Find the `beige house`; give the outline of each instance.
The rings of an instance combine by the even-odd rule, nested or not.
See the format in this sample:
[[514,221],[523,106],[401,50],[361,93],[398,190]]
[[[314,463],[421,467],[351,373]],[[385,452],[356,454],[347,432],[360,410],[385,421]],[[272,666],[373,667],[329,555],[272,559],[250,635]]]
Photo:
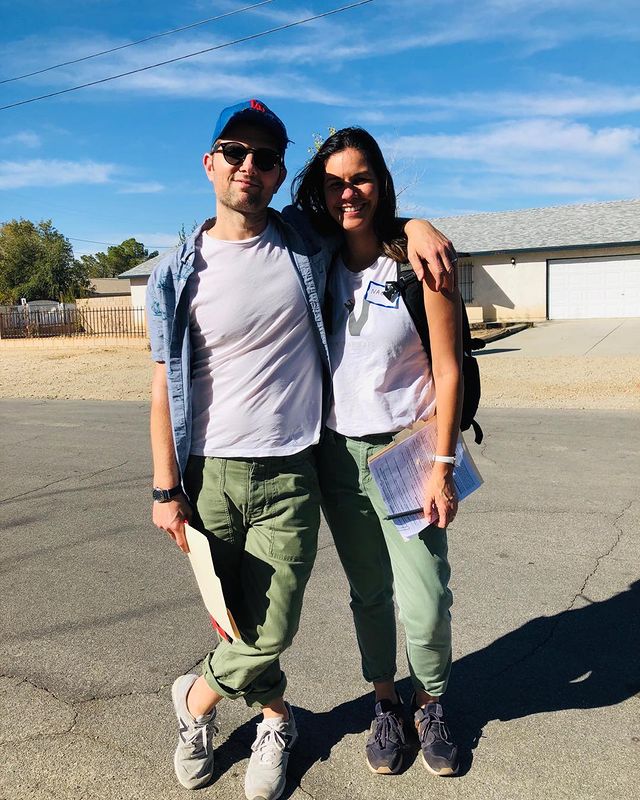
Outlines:
[[471,322],[507,321],[609,317],[640,317],[640,199],[610,202],[469,215],[436,219],[433,223],[449,236],[459,252],[469,254],[459,260],[460,284]]
[[166,256],[174,251],[167,251],[146,261],[119,275],[118,279],[123,281],[127,280],[130,286],[131,304],[133,308],[145,309],[145,300],[146,288],[149,277],[155,266]]
[[[471,322],[515,321],[601,317],[640,317],[640,200],[619,201],[438,218],[432,221],[452,240],[461,256],[459,263],[459,281]],[[132,307],[143,308],[147,281],[152,269],[165,255],[150,259],[118,277],[130,280]]]
[[129,307],[131,300],[130,285],[128,280],[121,280],[117,277],[113,278],[93,278],[90,283],[89,290],[89,296],[85,298],[79,298],[75,301],[78,308],[87,309],[104,309]]

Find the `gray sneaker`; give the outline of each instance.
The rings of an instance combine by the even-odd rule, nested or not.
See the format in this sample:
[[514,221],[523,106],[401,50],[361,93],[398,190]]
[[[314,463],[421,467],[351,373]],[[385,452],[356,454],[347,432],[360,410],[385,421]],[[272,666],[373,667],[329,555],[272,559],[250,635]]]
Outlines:
[[291,707],[287,704],[289,718],[286,722],[279,718],[262,720],[257,726],[257,735],[252,747],[252,751],[245,778],[245,793],[247,800],[276,800],[283,793],[286,783],[286,770],[290,752],[298,736],[296,726]]
[[177,779],[184,788],[196,789],[205,785],[211,780],[213,773],[214,757],[212,739],[218,732],[218,728],[214,723],[216,712],[215,707],[210,714],[194,718],[188,709],[186,700],[189,690],[199,675],[189,673],[176,679],[172,687],[172,699],[179,726],[179,738],[174,757],[174,766]]

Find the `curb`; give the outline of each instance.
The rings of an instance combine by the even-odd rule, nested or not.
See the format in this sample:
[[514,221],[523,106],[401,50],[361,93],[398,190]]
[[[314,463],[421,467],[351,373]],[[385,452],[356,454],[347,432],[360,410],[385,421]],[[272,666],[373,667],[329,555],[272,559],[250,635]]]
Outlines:
[[533,323],[523,323],[508,327],[508,328],[501,329],[485,337],[482,337],[485,344],[491,343],[507,337],[522,331],[528,328],[533,327]]

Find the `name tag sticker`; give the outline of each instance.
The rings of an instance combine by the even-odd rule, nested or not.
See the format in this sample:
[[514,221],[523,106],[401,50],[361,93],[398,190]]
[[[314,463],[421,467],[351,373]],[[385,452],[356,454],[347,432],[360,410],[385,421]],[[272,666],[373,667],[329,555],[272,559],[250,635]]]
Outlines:
[[385,285],[372,281],[370,281],[365,294],[365,301],[384,308],[397,309],[399,305],[399,297],[397,294],[394,299],[390,300],[384,295]]

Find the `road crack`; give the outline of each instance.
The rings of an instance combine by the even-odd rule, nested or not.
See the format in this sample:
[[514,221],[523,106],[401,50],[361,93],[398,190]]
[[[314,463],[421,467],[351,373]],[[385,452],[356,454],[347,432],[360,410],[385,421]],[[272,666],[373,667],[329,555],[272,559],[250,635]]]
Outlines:
[[486,451],[489,444],[486,440],[485,442],[482,446],[481,445],[480,456],[488,461],[493,464],[496,465],[497,462],[488,456],[486,455]]
[[52,698],[71,714],[72,718],[68,726],[60,730],[38,733],[34,734],[31,728],[26,735],[2,740],[0,744],[7,745],[11,745],[22,742],[37,739],[64,736],[70,733],[76,725],[78,720],[78,711],[74,708],[74,704],[66,701],[44,686],[39,685],[33,681],[23,676],[7,674],[1,674],[0,678],[18,681],[13,688],[14,693],[21,685],[26,685],[39,692],[42,692]]
[[[75,473],[75,474],[64,477],[27,491],[16,495],[0,499],[0,503],[3,503],[19,499],[43,490],[49,487],[78,477],[82,473]],[[109,466],[89,474],[81,477],[80,480],[84,481],[111,470],[117,469],[126,465],[128,462],[127,460],[119,464]]]
[[315,800],[315,796],[310,793],[304,789],[300,781],[298,784],[298,789],[306,796],[312,800]]
[[624,533],[620,524],[620,520],[630,509],[636,501],[632,499],[628,504],[618,515],[613,522],[613,527],[617,529],[618,533],[615,540],[606,552],[597,557],[595,567],[586,577],[581,588],[576,594],[568,610],[571,610],[579,598],[588,599],[584,594],[588,583],[596,574],[603,560],[609,557],[618,546]]
[[636,501],[632,499],[613,521],[613,527],[618,531],[615,539],[609,548],[603,553],[596,557],[596,562],[593,569],[586,576],[580,588],[575,594],[569,604],[562,612],[558,613],[548,633],[543,640],[535,645],[526,653],[491,676],[493,679],[497,678],[531,658],[547,646],[554,637],[565,613],[573,610],[579,598],[589,603],[594,602],[584,594],[588,583],[595,576],[603,561],[613,553],[622,539],[623,531],[619,523],[622,518]]
[[57,484],[64,482],[78,476],[78,472],[74,474],[64,477],[27,491],[16,495],[0,499],[0,503],[3,503],[19,499]]

